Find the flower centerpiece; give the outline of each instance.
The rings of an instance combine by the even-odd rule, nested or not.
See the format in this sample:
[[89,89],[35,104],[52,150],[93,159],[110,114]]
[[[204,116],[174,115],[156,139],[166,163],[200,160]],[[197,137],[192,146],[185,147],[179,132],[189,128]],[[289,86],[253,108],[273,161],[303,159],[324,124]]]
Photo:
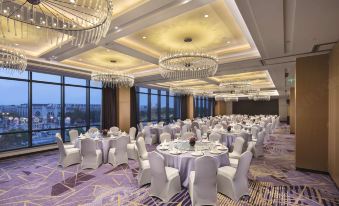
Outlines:
[[193,136],[193,138],[192,136],[189,140],[189,143],[193,148],[195,144],[197,139],[195,139],[197,138]]
[[107,137],[108,131],[107,129],[103,129],[102,132],[102,133],[105,137],[106,135]]
[[232,128],[232,126],[228,126],[227,129],[228,132],[230,132]]

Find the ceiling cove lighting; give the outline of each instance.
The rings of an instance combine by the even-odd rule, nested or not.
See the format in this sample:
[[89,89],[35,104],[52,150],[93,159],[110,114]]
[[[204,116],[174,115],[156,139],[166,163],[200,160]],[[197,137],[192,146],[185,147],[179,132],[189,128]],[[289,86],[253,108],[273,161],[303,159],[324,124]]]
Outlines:
[[[210,55],[201,51],[187,51],[181,50],[183,51],[174,51],[162,56],[159,58],[160,72],[161,76],[166,79],[179,80],[189,79],[194,78],[204,78],[214,76],[218,68],[218,59],[216,56]],[[191,43],[193,40],[189,37],[184,39],[184,43]]]
[[119,87],[132,87],[134,84],[134,76],[118,72],[112,72],[108,73],[92,73],[91,78],[91,80],[98,82],[102,82],[103,87],[112,87],[110,88]]
[[1,7],[0,16],[5,17],[7,21],[3,21],[2,23],[7,32],[0,30],[0,34],[5,37],[8,31],[22,38],[27,38],[30,34],[32,29],[38,29],[40,33],[47,37],[56,35],[58,39],[50,43],[60,46],[66,40],[72,41],[73,46],[83,47],[87,43],[97,43],[107,34],[112,18],[112,13],[113,9],[112,0],[83,1],[75,0],[66,1],[38,0],[29,0],[25,1],[19,0],[14,0],[10,1],[6,0],[0,0]]
[[268,95],[258,94],[253,95],[248,97],[249,100],[258,101],[270,101],[270,96]]
[[23,52],[21,50],[17,49],[14,48],[10,46],[6,46],[5,44],[1,45],[0,46],[0,69],[6,71],[10,73],[16,72],[20,72],[20,73],[26,70],[27,66],[27,59]]

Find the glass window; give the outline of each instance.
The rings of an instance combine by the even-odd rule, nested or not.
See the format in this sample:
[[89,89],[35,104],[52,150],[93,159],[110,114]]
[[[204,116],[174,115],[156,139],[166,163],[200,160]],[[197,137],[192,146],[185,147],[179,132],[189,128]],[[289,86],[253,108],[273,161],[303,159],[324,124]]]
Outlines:
[[158,120],[158,95],[151,95],[151,120]]
[[161,95],[167,95],[167,91],[161,90]]
[[169,119],[172,120],[175,118],[175,114],[173,113],[175,113],[174,108],[174,98],[176,97],[170,96],[169,99]]
[[0,97],[1,95],[0,102],[0,133],[9,132],[28,131],[28,82],[11,80],[0,79]]
[[49,82],[60,83],[61,81],[61,76],[49,74],[44,73],[32,72],[32,80],[42,81]]
[[148,89],[146,88],[139,87],[139,92],[148,93]]
[[21,72],[10,72],[0,69],[0,76],[3,77],[13,78],[22,79],[28,79],[28,73],[27,71]]
[[8,134],[0,134],[0,151],[5,151],[22,148],[28,147],[29,143],[29,137],[28,133],[10,133]]
[[166,118],[167,110],[166,112],[167,108],[167,97],[165,96],[161,96],[161,113],[160,111],[161,117],[160,116],[161,120],[166,120],[167,116]]
[[101,124],[101,120],[102,98],[102,90],[100,89],[90,89],[90,124],[93,125],[99,125]]
[[65,125],[66,127],[73,126],[85,126],[86,124],[86,88],[78,87],[65,86]]
[[96,81],[90,80],[90,85],[91,87],[95,87],[102,88],[102,82],[98,81]]
[[56,128],[60,128],[61,114],[61,86],[57,85],[38,83],[33,83],[32,86],[32,130],[38,130]]
[[58,130],[48,130],[46,131],[33,132],[32,135],[32,145],[35,146],[42,145],[51,144],[56,142],[55,137],[56,133],[60,133],[62,131]]
[[65,84],[70,84],[75,85],[86,86],[86,79],[82,79],[70,77],[65,77]]
[[139,93],[139,120],[142,121],[147,121],[148,119],[148,96],[147,94]]

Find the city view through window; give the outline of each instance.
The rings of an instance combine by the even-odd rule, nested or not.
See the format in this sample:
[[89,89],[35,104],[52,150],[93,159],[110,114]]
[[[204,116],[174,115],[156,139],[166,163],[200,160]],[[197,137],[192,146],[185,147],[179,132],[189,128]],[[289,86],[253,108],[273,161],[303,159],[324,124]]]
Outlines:
[[14,73],[10,75],[2,71],[0,73],[0,94],[2,97],[0,100],[0,151],[37,146],[55,143],[55,133],[61,133],[65,141],[69,141],[68,130],[75,129],[82,133],[92,126],[100,128],[101,122],[101,108],[102,94],[101,85],[92,83],[89,80],[63,76],[33,72],[23,72],[22,74]]

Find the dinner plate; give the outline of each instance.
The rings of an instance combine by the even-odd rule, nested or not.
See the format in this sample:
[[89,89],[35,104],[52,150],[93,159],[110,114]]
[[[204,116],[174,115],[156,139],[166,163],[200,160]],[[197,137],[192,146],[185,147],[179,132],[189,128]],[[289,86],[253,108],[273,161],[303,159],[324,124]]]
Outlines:
[[160,150],[168,150],[170,148],[168,147],[159,147]]
[[169,151],[170,154],[177,155],[182,154],[178,151]]
[[213,154],[220,154],[222,152],[218,150],[211,150],[210,153]]
[[222,150],[225,151],[229,149],[226,147],[218,146],[217,148],[218,150]]
[[205,154],[202,152],[192,152],[191,154],[194,156],[203,156]]

